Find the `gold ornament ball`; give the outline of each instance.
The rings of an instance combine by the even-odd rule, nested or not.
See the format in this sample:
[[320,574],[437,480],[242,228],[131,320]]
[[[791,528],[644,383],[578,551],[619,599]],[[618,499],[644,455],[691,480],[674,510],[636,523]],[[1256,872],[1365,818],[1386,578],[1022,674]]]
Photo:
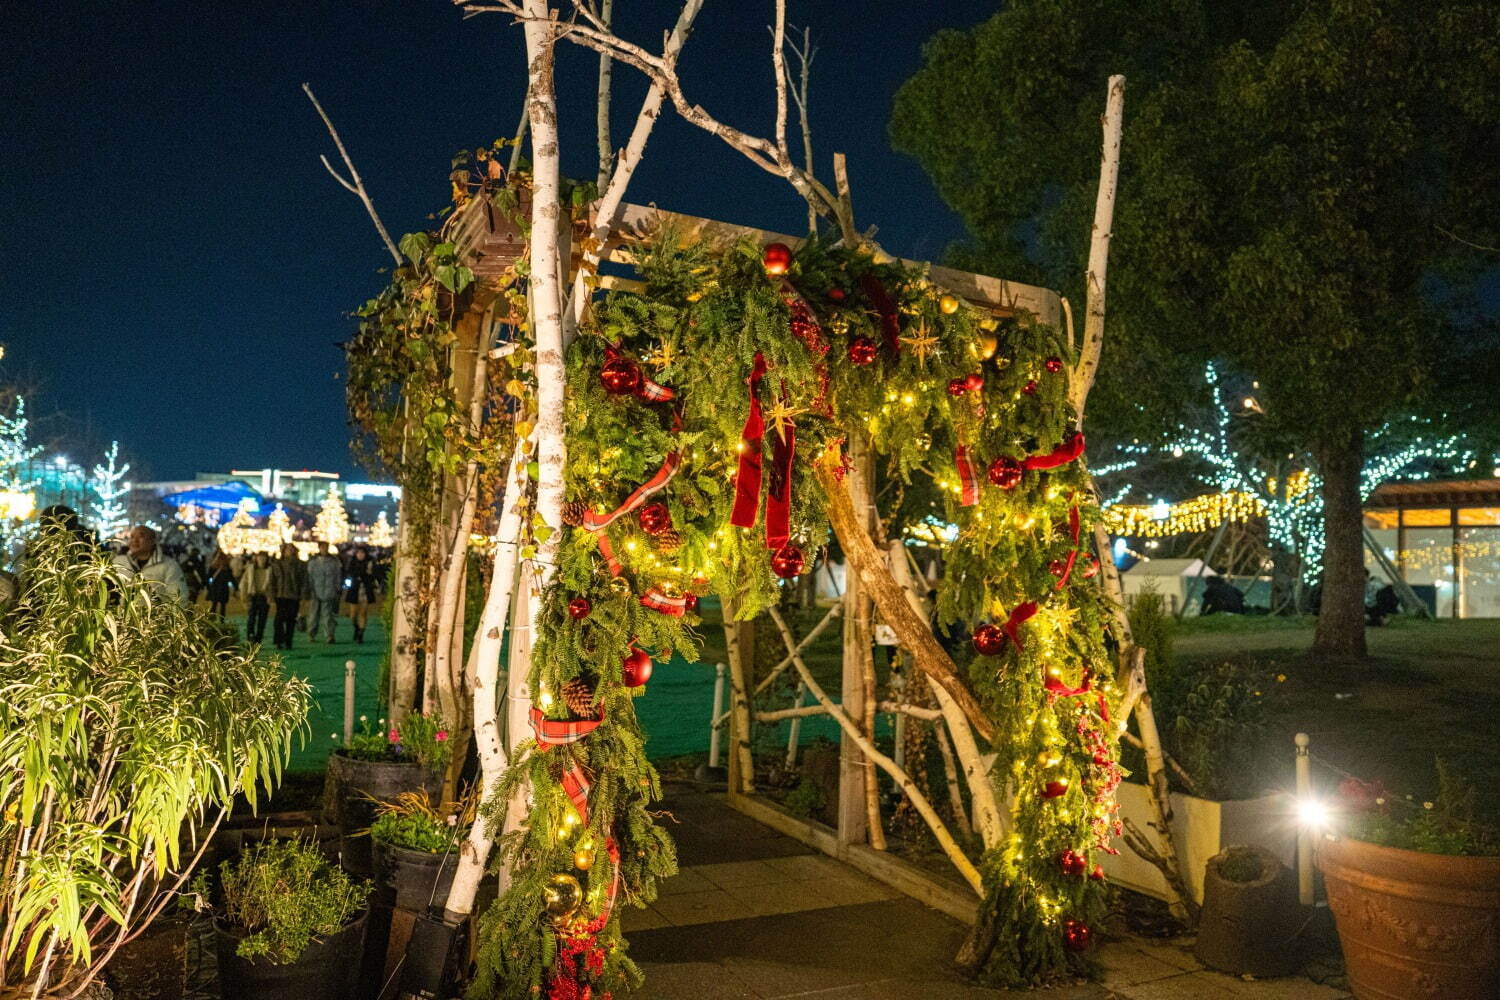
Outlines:
[[998,337],[996,333],[992,332],[983,332],[979,338],[979,356],[981,360],[988,360],[994,356],[998,348]]
[[574,864],[577,869],[581,871],[589,871],[592,867],[595,861],[595,853],[591,848],[585,847],[579,847],[575,850],[574,857]]
[[1039,766],[1046,767],[1055,766],[1060,763],[1060,757],[1054,750],[1043,750],[1037,754],[1036,761]]
[[942,313],[950,315],[956,313],[960,306],[960,300],[955,296],[951,294],[943,294],[939,300],[939,307]]
[[613,577],[609,583],[610,591],[619,596],[628,596],[630,590],[629,585],[624,577]]
[[564,921],[578,909],[583,900],[583,889],[575,877],[565,872],[552,875],[544,889],[544,902],[547,915],[554,922]]

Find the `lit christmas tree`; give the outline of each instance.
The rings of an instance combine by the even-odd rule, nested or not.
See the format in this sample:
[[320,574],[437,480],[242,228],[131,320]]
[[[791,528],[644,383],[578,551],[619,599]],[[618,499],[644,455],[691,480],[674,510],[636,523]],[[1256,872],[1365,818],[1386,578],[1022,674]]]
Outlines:
[[273,511],[269,516],[266,527],[278,545],[282,542],[290,542],[293,537],[293,530],[289,517],[282,504],[278,503]]
[[342,499],[334,486],[330,484],[327,494],[323,500],[312,533],[314,538],[334,546],[347,542],[350,536],[349,521]]
[[379,548],[391,548],[394,543],[394,535],[385,511],[380,511],[376,521],[369,531],[368,543],[372,546]]
[[9,522],[23,520],[31,516],[35,506],[35,499],[32,491],[37,483],[28,476],[29,463],[42,449],[29,443],[29,421],[24,414],[24,399],[18,396],[12,414],[0,413],[0,542],[10,538]]
[[126,507],[121,498],[129,492],[130,485],[122,479],[131,466],[118,464],[118,442],[114,441],[105,456],[105,464],[95,464],[88,484],[96,499],[91,505],[91,515],[99,535],[106,539],[116,537],[123,532],[127,524]]

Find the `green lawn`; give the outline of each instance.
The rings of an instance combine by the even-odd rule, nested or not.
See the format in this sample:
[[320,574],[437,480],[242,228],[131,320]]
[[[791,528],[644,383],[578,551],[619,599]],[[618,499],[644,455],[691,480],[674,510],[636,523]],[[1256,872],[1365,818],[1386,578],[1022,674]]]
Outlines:
[[1325,787],[1337,782],[1336,769],[1385,783],[1392,791],[1428,800],[1436,793],[1434,761],[1439,756],[1476,786],[1479,811],[1491,821],[1500,820],[1500,717],[1500,620],[1432,621],[1394,619],[1388,626],[1368,630],[1369,662],[1355,666],[1329,663],[1310,655],[1314,619],[1214,617],[1180,622],[1174,642],[1181,667],[1233,660],[1262,665],[1270,676],[1265,694],[1272,724],[1260,752],[1270,780],[1290,786],[1293,770],[1293,735],[1300,731],[1311,735],[1315,778]]

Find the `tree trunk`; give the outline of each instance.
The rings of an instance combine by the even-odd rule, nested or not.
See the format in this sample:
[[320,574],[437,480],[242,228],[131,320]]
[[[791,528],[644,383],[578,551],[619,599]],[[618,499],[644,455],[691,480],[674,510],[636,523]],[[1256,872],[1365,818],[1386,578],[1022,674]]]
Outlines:
[[1319,459],[1324,504],[1325,534],[1321,601],[1313,648],[1316,653],[1334,660],[1362,660],[1366,654],[1364,598],[1364,571],[1362,509],[1360,482],[1363,459],[1363,431],[1356,430],[1348,434],[1343,441],[1320,450]]

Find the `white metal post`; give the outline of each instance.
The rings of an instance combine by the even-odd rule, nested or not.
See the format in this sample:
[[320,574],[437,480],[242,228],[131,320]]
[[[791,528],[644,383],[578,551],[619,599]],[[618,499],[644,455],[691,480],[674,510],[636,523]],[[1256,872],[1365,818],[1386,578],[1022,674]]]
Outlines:
[[[1299,902],[1306,907],[1314,904],[1313,841],[1316,832],[1305,819],[1298,824],[1297,845],[1297,859]],[[1299,803],[1309,803],[1312,798],[1312,789],[1309,752],[1310,738],[1308,734],[1298,732],[1294,738],[1296,749],[1295,770],[1296,792]]]
[[710,722],[710,737],[708,767],[715,768],[720,766],[722,728],[728,721],[723,709],[725,695],[727,667],[725,663],[716,663],[712,712]]
[[356,661],[348,660],[345,664],[343,736],[345,747],[349,744],[352,738],[354,725],[355,709]]
[[[786,755],[786,764],[788,768],[795,767],[797,759],[800,735],[801,716],[793,716],[790,721],[790,727]],[[804,700],[805,690],[805,685],[799,681],[792,708],[801,707]]]

